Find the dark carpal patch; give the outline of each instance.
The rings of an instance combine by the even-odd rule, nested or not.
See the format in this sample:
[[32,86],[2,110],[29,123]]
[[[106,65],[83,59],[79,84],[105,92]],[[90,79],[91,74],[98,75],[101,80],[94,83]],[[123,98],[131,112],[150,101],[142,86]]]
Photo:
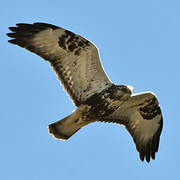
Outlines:
[[65,36],[61,35],[63,36],[59,37],[59,41],[58,42],[59,46],[65,50],[66,50],[65,40]]
[[144,119],[150,120],[154,118],[156,116],[161,114],[161,111],[158,103],[156,99],[154,98],[152,99],[150,99],[144,107],[140,107],[140,113]]
[[71,43],[68,47],[68,50],[73,51],[75,51],[73,50],[77,48],[77,47],[75,43]]
[[90,42],[87,40],[75,34],[74,33],[67,30],[65,30],[63,35],[60,36],[59,39],[58,43],[60,47],[69,52],[74,52],[74,55],[79,56],[81,54],[81,50],[86,47],[90,46]]

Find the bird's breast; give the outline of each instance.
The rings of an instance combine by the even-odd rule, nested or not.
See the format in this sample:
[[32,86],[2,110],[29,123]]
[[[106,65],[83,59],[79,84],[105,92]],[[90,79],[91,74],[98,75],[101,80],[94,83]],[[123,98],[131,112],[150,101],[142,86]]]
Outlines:
[[104,90],[100,93],[97,93],[93,95],[89,98],[82,104],[87,105],[88,105],[89,109],[88,112],[88,116],[91,118],[95,117],[97,118],[101,118],[107,116],[108,116],[114,112],[124,101],[128,99],[128,97],[124,97],[123,95],[122,99],[113,95],[113,93],[111,89],[106,89],[108,90]]

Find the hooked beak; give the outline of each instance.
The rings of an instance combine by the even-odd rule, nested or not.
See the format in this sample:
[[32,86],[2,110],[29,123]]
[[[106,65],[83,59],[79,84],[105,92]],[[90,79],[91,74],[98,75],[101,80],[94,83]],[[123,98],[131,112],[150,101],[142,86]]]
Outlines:
[[128,85],[127,86],[131,92],[132,94],[134,90],[134,88],[132,86]]

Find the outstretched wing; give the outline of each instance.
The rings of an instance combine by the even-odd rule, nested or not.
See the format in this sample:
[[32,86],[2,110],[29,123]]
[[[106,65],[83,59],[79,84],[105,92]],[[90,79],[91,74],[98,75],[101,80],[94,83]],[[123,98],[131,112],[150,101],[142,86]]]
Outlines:
[[98,51],[94,44],[90,42],[82,37],[62,28],[53,25],[42,23],[26,24],[20,23],[22,24],[17,24],[17,27],[12,27],[8,28],[13,32],[6,34],[13,39],[9,40],[10,43],[18,45],[24,48],[35,53],[43,58],[49,62],[57,74],[62,83],[75,104],[77,106],[78,106],[92,95],[100,92],[104,89],[113,85],[106,75],[104,71],[100,62]]
[[162,131],[163,121],[160,107],[158,101],[155,96],[151,93],[146,92],[148,93],[143,93],[134,95],[132,96],[114,112],[106,119],[102,121],[108,122],[112,122],[121,124],[125,125],[126,128],[132,136],[134,141],[136,145],[137,150],[140,155],[140,159],[143,161],[145,157],[148,163],[149,162],[151,156],[153,160],[154,158],[155,160],[155,154],[158,150],[161,131]]

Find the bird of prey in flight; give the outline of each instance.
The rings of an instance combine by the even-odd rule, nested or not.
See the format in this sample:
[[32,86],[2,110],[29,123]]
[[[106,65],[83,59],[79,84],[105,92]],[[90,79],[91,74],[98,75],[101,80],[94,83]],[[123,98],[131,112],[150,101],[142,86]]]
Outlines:
[[38,23],[30,24],[20,23],[13,27],[8,27],[12,32],[6,35],[12,38],[9,42],[24,48],[40,56],[45,60],[49,62],[75,105],[78,107],[73,113],[59,121],[56,122],[49,125],[49,133],[53,135],[56,139],[66,140],[84,126],[90,123],[99,121],[100,122],[116,123],[124,126],[131,135],[136,145],[136,148],[142,161],[145,159],[149,162],[150,158],[155,159],[155,153],[158,151],[160,136],[162,129],[163,123],[161,111],[157,98],[152,92],[145,92],[137,94],[133,94],[133,87],[126,85],[117,85],[113,84],[105,73],[101,64],[98,51],[95,45],[86,39],[72,32],[54,25],[43,23]]

